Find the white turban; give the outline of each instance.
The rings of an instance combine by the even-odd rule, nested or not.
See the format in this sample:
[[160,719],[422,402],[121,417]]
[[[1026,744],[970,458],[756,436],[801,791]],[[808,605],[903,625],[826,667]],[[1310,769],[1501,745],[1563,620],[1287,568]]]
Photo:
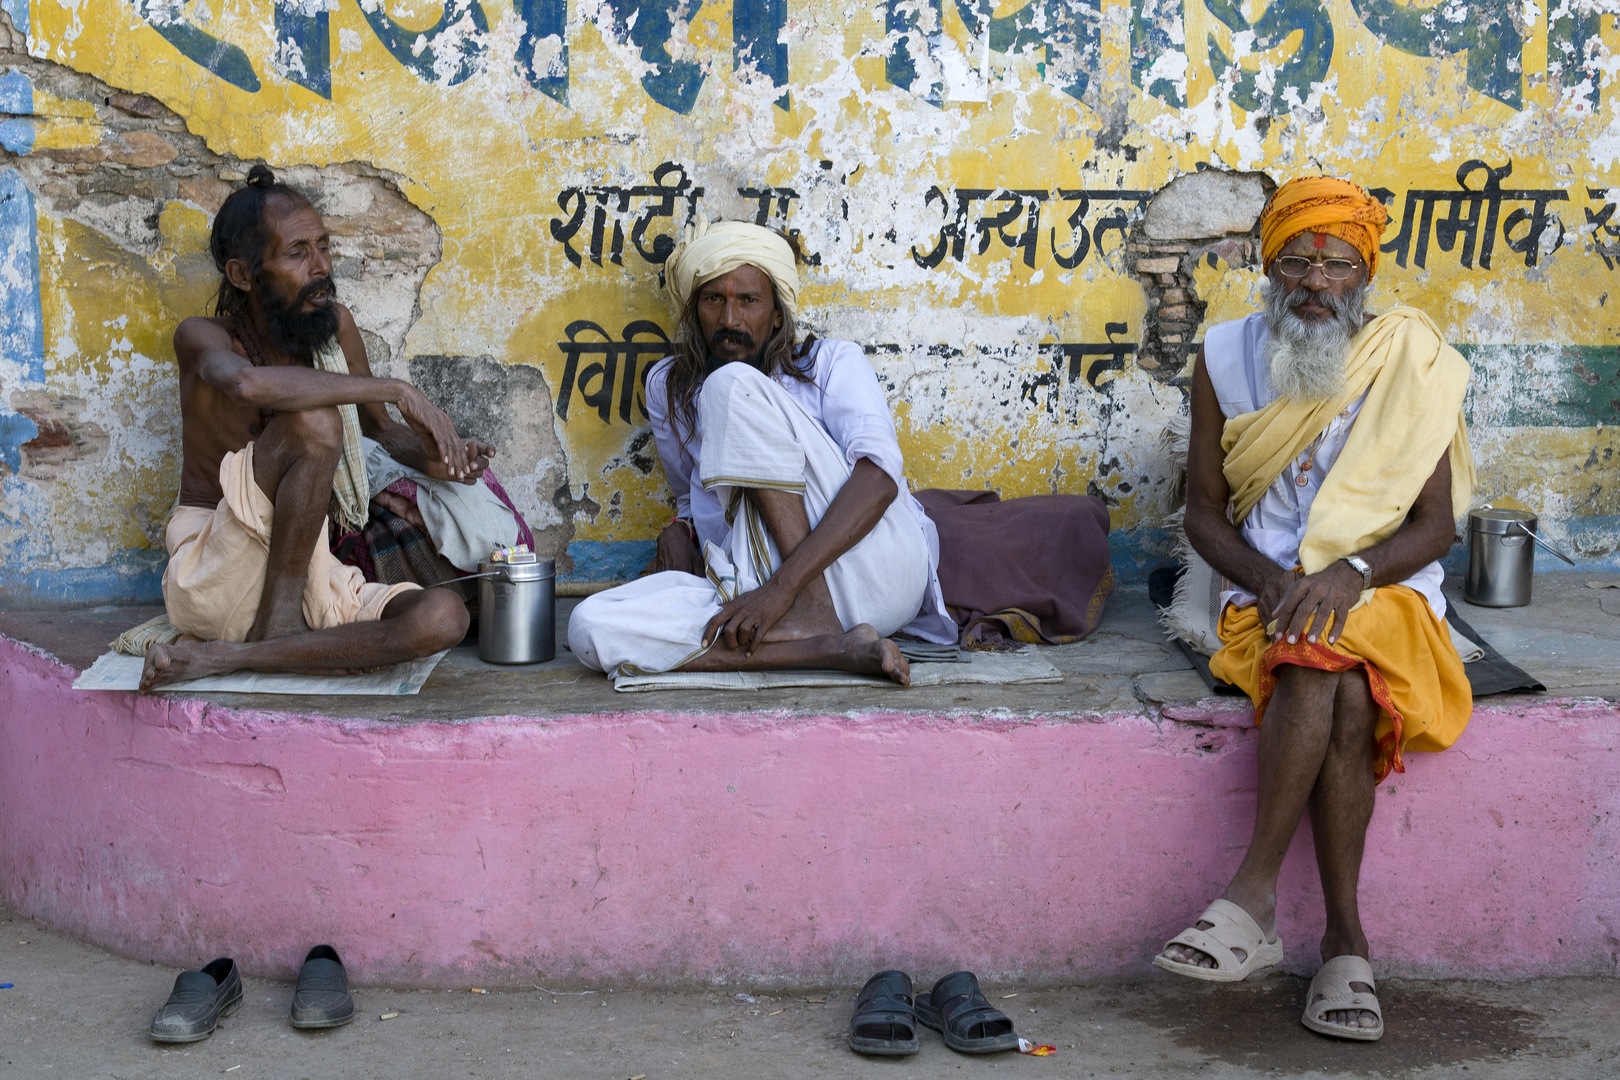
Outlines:
[[686,239],[678,245],[665,263],[666,288],[682,312],[696,288],[743,265],[752,265],[768,275],[774,285],[776,296],[789,316],[795,314],[799,279],[793,252],[785,239],[771,230],[746,222],[724,221],[711,224],[700,218],[689,231]]

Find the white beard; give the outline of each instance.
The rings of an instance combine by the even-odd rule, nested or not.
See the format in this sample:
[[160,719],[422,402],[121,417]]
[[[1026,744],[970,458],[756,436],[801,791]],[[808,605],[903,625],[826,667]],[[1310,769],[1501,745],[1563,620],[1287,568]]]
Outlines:
[[1265,319],[1270,332],[1265,349],[1271,384],[1278,394],[1299,401],[1317,401],[1335,398],[1344,390],[1346,365],[1352,340],[1362,327],[1364,318],[1365,285],[1350,291],[1339,301],[1320,293],[1315,297],[1333,312],[1332,316],[1319,322],[1308,322],[1297,315],[1293,308],[1311,294],[1301,287],[1290,291],[1269,279],[1264,285]]

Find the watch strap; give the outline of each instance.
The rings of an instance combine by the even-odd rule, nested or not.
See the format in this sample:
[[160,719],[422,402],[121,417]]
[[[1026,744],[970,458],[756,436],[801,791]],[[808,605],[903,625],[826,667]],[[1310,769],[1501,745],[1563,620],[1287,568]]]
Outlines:
[[1345,558],[1346,562],[1354,569],[1362,575],[1364,590],[1372,588],[1373,569],[1366,561],[1353,555]]

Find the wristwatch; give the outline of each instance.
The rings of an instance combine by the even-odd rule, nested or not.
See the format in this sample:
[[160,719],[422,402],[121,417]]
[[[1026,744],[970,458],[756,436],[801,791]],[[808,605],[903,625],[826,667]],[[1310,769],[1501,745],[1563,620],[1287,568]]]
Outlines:
[[1362,575],[1363,585],[1363,590],[1372,588],[1373,569],[1366,561],[1352,554],[1344,559],[1348,564]]

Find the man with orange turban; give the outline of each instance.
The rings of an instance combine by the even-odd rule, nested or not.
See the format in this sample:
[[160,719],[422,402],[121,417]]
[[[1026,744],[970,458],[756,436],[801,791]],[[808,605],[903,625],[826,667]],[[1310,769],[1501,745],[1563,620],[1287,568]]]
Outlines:
[[1210,670],[1250,695],[1261,731],[1257,814],[1250,847],[1225,893],[1155,958],[1156,967],[1207,981],[1235,982],[1283,960],[1275,919],[1277,874],[1301,815],[1309,808],[1326,909],[1321,966],[1308,992],[1303,1022],[1312,1031],[1348,1039],[1376,1041],[1384,1030],[1357,901],[1360,864],[1378,781],[1404,769],[1404,751],[1442,751],[1457,739],[1471,715],[1471,691],[1445,623],[1440,560],[1453,544],[1455,519],[1469,506],[1474,476],[1462,406],[1470,368],[1424,313],[1404,306],[1374,318],[1365,311],[1365,292],[1376,268],[1386,209],[1352,182],[1303,177],[1278,188],[1261,218],[1265,310],[1209,329],[1193,377],[1185,530],[1193,549],[1220,577],[1218,636]]

